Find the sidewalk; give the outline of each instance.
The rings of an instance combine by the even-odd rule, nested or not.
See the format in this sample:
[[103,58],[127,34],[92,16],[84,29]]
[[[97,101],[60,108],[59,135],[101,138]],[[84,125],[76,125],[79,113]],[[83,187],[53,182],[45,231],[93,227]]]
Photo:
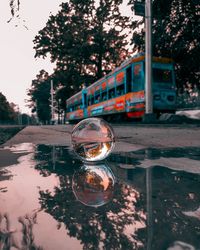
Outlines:
[[[116,144],[115,151],[129,151],[144,148],[162,148],[185,147],[200,147],[200,127],[193,125],[177,125],[171,126],[143,125],[136,125],[130,124],[121,126],[118,124],[113,126],[116,138]],[[52,145],[67,146],[71,146],[71,132],[73,128],[73,125],[56,125],[52,126],[46,125],[48,126],[28,126],[21,131],[16,135],[1,146],[11,146],[15,144],[23,143],[27,143]]]
[[72,143],[69,142],[71,141],[70,136],[70,132],[72,128],[70,125],[66,125],[68,126],[28,126],[26,127],[12,138],[2,145],[3,146],[11,146],[15,144],[24,143],[42,144],[53,145],[68,146]]

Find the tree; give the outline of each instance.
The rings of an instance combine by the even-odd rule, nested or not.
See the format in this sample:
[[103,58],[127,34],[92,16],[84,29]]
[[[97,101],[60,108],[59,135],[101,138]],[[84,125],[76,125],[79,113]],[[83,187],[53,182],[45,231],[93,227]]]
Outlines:
[[13,122],[16,118],[16,114],[14,110],[7,100],[5,96],[0,92],[0,122],[11,122],[11,121]]
[[[100,0],[99,5],[96,9],[91,25],[90,48],[91,46],[90,64],[94,68],[93,72],[97,79],[101,78],[103,76],[109,72],[115,67],[120,65],[121,62],[127,58],[128,52],[126,46],[128,44],[127,37],[127,33],[129,25],[129,18],[121,15],[120,13],[119,6],[123,1],[115,0],[111,1],[105,0]],[[126,32],[122,31],[126,30]]]
[[38,118],[41,122],[45,124],[49,122],[51,117],[50,98],[50,78],[47,72],[43,70],[41,70],[38,75],[37,75],[35,80],[32,81],[32,85],[30,89],[28,91],[28,96],[30,96],[30,98],[29,103],[30,101],[29,107],[32,108],[32,112],[36,112]]
[[20,4],[20,0],[9,0],[10,8],[12,17],[14,17],[14,15],[17,14],[15,13],[19,11]]
[[120,15],[119,6],[122,2],[121,0],[101,0],[97,7],[94,0],[87,0],[83,1],[79,0],[71,0],[66,3],[61,3],[61,10],[55,16],[51,15],[45,27],[39,31],[34,40],[35,57],[45,57],[50,54],[51,62],[56,62],[56,67],[51,77],[53,79],[55,88],[59,88],[56,94],[56,99],[60,101],[59,109],[65,110],[66,103],[66,99],[81,89],[85,85],[87,86],[107,73],[124,60],[128,54],[126,47],[128,42],[126,40],[127,34],[122,32],[127,26],[128,29],[129,19]]
[[[178,88],[183,90],[189,83],[192,87],[198,86],[200,89],[200,64],[198,59],[200,56],[200,35],[198,31],[200,25],[198,16],[199,12],[199,5],[193,0],[153,0],[153,22],[152,27],[153,39],[153,54],[156,56],[164,56],[171,57],[175,60],[175,65],[177,85]],[[132,41],[135,48],[144,51],[144,31],[143,27],[140,31],[136,29],[144,23],[144,20],[137,21],[132,24],[135,30]],[[129,4],[134,5],[135,0],[131,0]]]
[[87,85],[99,78],[119,64],[127,55],[127,49],[124,47],[128,44],[125,40],[127,35],[122,33],[123,29],[128,26],[128,18],[122,16],[119,11],[119,5],[123,2],[120,0],[101,0],[99,6],[95,6],[95,1],[70,0],[69,2],[61,4],[61,9],[56,16],[51,15],[47,23],[46,27],[39,31],[38,35],[34,39],[35,48],[36,52],[35,56],[45,58],[49,53],[52,62],[56,62],[55,76],[59,78],[61,84],[69,90],[73,90],[75,92],[81,88],[83,83]]

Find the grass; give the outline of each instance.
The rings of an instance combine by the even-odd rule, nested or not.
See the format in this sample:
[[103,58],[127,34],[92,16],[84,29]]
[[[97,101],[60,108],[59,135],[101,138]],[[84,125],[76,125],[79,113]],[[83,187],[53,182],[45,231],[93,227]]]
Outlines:
[[4,143],[19,132],[25,127],[23,126],[19,126],[11,125],[13,126],[9,125],[11,126],[0,126],[0,145]]

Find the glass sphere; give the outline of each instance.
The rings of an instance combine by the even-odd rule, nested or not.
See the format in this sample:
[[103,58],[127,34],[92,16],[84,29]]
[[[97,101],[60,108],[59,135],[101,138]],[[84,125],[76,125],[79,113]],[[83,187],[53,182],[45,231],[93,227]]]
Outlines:
[[113,130],[109,124],[102,119],[98,118],[90,118],[83,120],[76,125],[73,130],[71,135],[72,145],[74,152],[84,161],[99,161],[104,159],[110,154],[114,147],[115,143],[114,133]]
[[104,205],[110,201],[112,199],[113,195],[115,182],[115,178],[110,168],[108,167],[104,164],[101,164],[97,165],[83,165],[79,170],[74,173],[72,181],[72,189],[75,196],[81,203],[87,206],[96,207],[98,207]]

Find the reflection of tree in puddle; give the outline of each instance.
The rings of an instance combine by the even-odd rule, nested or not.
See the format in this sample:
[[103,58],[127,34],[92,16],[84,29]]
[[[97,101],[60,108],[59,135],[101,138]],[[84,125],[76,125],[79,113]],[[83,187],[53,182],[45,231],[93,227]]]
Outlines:
[[[75,160],[66,149],[62,149],[62,153],[58,151],[57,155],[61,155],[57,158],[54,168],[50,162],[52,154],[50,149],[45,155],[47,162],[42,166],[42,161],[44,164],[44,160],[42,150],[36,151],[36,159],[41,159],[35,168],[42,173],[47,172],[57,174],[60,182],[59,186],[55,187],[52,193],[48,190],[44,191],[40,190],[40,201],[42,209],[53,216],[59,223],[63,222],[70,237],[74,237],[81,241],[84,249],[139,249],[143,249],[144,241],[144,237],[139,237],[139,231],[145,227],[145,216],[141,198],[138,192],[131,186],[120,182],[116,182],[114,191],[114,178],[111,170],[103,165],[99,171],[94,171],[95,167],[91,168],[88,166],[80,168],[81,163]],[[141,203],[137,204],[140,199]],[[84,202],[87,206],[83,205]]]
[[[199,241],[200,230],[199,221],[195,216],[191,217],[191,211],[198,211],[200,200],[199,183],[200,179],[200,175],[170,169],[166,167],[152,166],[149,170],[136,167],[141,165],[141,161],[146,158],[153,159],[156,157],[160,157],[159,152],[166,157],[170,157],[170,151],[159,150],[142,151],[130,152],[127,158],[125,153],[117,155],[112,154],[110,158],[109,165],[117,179],[114,191],[109,203],[97,208],[86,206],[77,201],[72,189],[72,181],[74,174],[78,170],[81,163],[74,159],[67,150],[62,148],[62,153],[57,152],[58,158],[55,162],[55,168],[50,161],[53,155],[50,149],[45,167],[40,166],[39,171],[47,171],[49,174],[54,173],[59,176],[60,186],[55,188],[55,193],[40,191],[40,200],[42,208],[51,215],[59,222],[64,223],[68,233],[71,237],[75,237],[82,242],[84,249],[97,249],[101,248],[110,249],[167,249],[178,240],[194,246],[200,250]],[[39,159],[43,159],[41,150]],[[190,155],[197,155],[197,151]]]
[[[36,250],[42,250],[42,247],[38,247],[34,242],[33,229],[33,225],[36,224],[36,219],[37,215],[36,213],[31,216],[27,215],[23,217],[18,218],[18,222],[22,225],[22,231],[18,232],[12,228],[11,222],[9,217],[8,214],[0,214],[0,249],[7,250],[12,249],[29,250],[27,249]],[[20,244],[16,236],[16,232],[21,238]]]
[[17,246],[14,240],[13,235],[14,231],[10,229],[10,222],[9,218],[7,214],[6,214],[1,215],[0,213],[0,249],[10,249],[13,245],[13,247],[17,248]]
[[111,202],[108,203],[103,206],[95,208],[90,206],[86,206],[76,200],[71,188],[72,183],[71,178],[69,176],[60,178],[60,188],[56,187],[53,195],[47,191],[40,191],[41,196],[40,200],[42,208],[49,213],[58,221],[64,223],[70,237],[75,237],[83,243],[83,249],[99,249],[100,246],[104,246],[105,249],[139,249],[139,245],[142,246],[143,244],[137,235],[137,229],[144,227],[145,216],[143,211],[137,211],[135,205],[140,195],[130,186],[118,183],[116,184],[118,191],[114,196]]

